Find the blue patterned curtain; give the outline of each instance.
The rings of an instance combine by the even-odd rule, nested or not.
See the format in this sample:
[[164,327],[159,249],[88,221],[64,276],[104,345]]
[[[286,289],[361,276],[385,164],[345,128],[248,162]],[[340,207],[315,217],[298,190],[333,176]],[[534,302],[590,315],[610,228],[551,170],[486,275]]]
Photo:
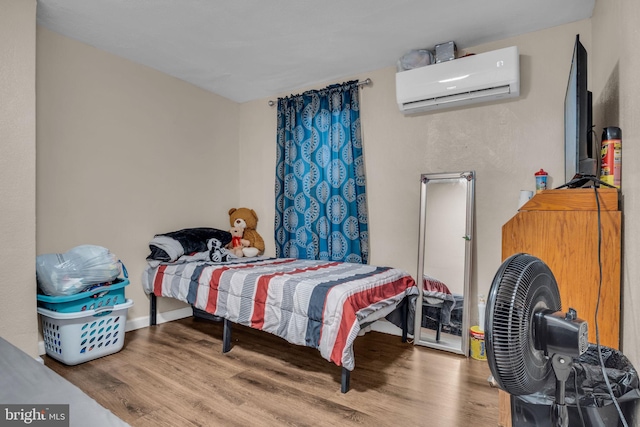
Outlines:
[[275,191],[276,197],[275,238],[277,256],[299,258],[368,263],[368,220],[359,107],[359,89],[357,80],[338,85],[333,85],[324,89],[278,99],[277,130],[277,155]]

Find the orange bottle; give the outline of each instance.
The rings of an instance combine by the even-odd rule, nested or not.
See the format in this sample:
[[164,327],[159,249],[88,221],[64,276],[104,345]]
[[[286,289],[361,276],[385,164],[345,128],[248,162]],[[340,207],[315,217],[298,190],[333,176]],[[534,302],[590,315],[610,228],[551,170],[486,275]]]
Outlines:
[[600,180],[615,187],[620,188],[621,182],[621,129],[617,127],[607,127],[603,129],[601,148],[601,157]]

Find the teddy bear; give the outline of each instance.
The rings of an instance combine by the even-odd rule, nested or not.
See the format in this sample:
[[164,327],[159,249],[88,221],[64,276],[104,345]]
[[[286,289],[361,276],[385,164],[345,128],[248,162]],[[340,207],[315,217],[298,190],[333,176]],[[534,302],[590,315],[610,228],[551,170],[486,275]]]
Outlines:
[[249,240],[243,238],[244,229],[240,227],[235,226],[230,228],[230,233],[232,237],[231,242],[226,246],[230,251],[238,257],[244,257],[243,249],[249,246],[250,244]]
[[248,257],[262,255],[265,249],[265,244],[263,239],[256,230],[258,218],[256,212],[252,209],[242,207],[240,208],[232,208],[229,210],[230,222],[231,227],[239,227],[244,230],[244,234],[243,238],[249,241],[249,247],[245,247],[243,250],[244,255]]

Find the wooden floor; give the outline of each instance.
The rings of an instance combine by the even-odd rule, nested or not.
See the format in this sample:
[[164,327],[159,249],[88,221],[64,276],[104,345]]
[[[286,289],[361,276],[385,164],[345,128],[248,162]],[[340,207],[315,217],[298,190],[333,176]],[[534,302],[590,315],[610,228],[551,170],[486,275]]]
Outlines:
[[498,391],[487,383],[490,372],[486,362],[403,343],[399,337],[373,332],[357,338],[354,345],[356,366],[351,375],[351,390],[345,394],[340,393],[340,368],[322,358],[317,350],[290,344],[270,334],[235,325],[233,330],[232,351],[222,355],[222,324],[188,318],[126,333],[125,347],[118,353],[75,366],[66,366],[46,356],[45,363],[132,426],[448,426],[496,426],[498,418]]

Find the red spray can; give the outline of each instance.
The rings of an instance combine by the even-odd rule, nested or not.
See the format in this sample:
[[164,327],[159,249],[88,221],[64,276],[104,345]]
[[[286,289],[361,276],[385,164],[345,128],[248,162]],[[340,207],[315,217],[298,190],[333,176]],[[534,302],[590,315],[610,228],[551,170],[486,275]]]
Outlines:
[[620,128],[616,127],[607,127],[603,129],[601,148],[601,157],[600,180],[615,187],[620,188],[621,182],[621,145],[622,133]]

